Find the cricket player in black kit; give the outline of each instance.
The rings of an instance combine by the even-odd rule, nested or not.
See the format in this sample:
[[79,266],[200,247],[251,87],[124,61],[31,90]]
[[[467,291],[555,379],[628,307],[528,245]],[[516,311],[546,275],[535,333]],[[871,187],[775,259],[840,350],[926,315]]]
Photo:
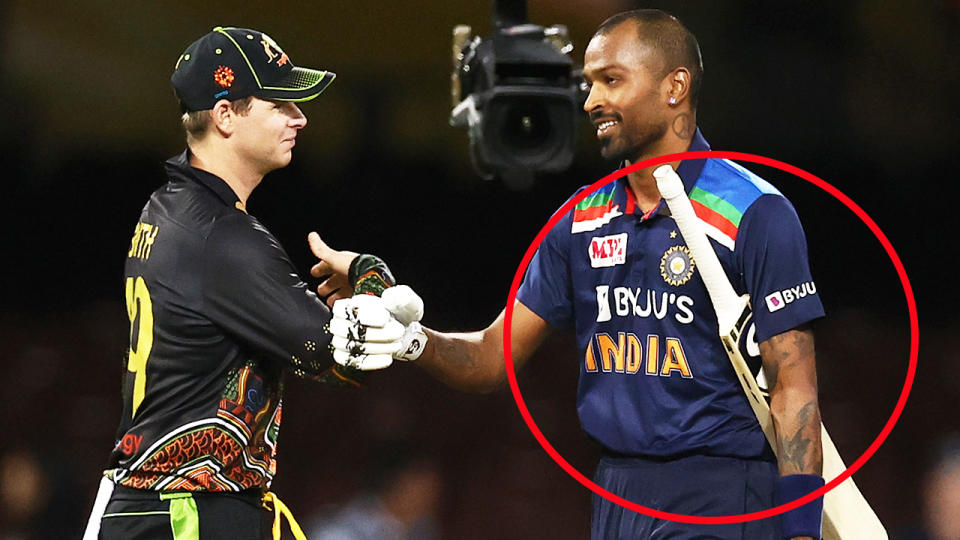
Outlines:
[[[283,372],[324,382],[352,384],[351,371],[333,362],[325,329],[331,312],[300,278],[278,240],[246,210],[247,198],[266,173],[289,164],[298,131],[307,123],[296,103],[316,98],[335,78],[332,72],[298,68],[271,38],[255,30],[218,27],[191,45],[179,58],[172,80],[183,113],[189,149],[166,162],[167,183],[151,195],[136,225],[125,263],[124,283],[131,335],[123,383],[123,413],[116,440],[84,539],[246,539],[279,538],[280,516],[285,514],[297,538],[304,537],[286,507],[268,489],[276,470],[277,437],[281,421]],[[383,309],[378,324],[387,363],[404,329]],[[379,259],[367,255],[349,284],[373,276],[393,286],[389,272]],[[367,313],[375,312],[380,298],[369,296]],[[322,242],[313,251],[322,258]]]

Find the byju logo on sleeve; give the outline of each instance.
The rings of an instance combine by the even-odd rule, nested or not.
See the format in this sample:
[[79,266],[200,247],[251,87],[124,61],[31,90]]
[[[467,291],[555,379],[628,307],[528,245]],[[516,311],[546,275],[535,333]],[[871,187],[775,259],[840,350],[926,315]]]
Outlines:
[[768,311],[775,312],[785,307],[798,299],[803,298],[809,295],[815,295],[817,291],[814,282],[810,281],[781,291],[777,291],[766,296],[765,301]]

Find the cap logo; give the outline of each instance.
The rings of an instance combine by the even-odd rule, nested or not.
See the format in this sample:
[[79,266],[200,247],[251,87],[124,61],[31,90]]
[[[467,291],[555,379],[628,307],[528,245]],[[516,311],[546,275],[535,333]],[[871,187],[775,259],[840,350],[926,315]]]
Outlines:
[[265,34],[261,34],[261,44],[264,48],[265,53],[267,57],[267,63],[274,62],[275,58],[277,66],[284,66],[289,60],[287,54],[268,36]]
[[225,88],[229,88],[233,83],[235,79],[234,71],[230,67],[224,66],[219,66],[214,73],[214,79],[217,84]]

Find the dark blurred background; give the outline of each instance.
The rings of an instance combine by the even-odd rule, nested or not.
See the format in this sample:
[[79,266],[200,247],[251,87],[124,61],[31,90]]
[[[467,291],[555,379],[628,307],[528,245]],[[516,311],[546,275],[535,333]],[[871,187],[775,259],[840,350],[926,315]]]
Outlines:
[[[168,75],[184,47],[216,25],[248,26],[270,33],[297,64],[334,70],[339,78],[319,99],[302,107],[310,122],[299,138],[293,165],[268,176],[247,206],[282,242],[305,276],[312,262],[305,234],[317,229],[332,246],[377,254],[425,298],[427,325],[444,331],[485,327],[502,310],[517,263],[543,223],[578,186],[594,182],[616,167],[599,161],[591,130],[584,121],[576,162],[568,173],[540,176],[531,189],[519,191],[479,178],[470,170],[465,132],[448,127],[451,27],[461,22],[484,34],[490,29],[491,2],[242,2],[193,3],[8,1],[0,3],[0,152],[4,179],[0,197],[3,260],[0,307],[0,538],[79,538],[120,414],[119,382],[128,329],[121,288],[122,268],[132,229],[148,194],[163,182],[162,161],[184,147]],[[960,141],[957,95],[960,88],[960,4],[957,0],[812,2],[759,0],[637,3],[618,0],[529,0],[532,22],[569,26],[578,64],[595,26],[615,12],[636,7],[660,7],[678,16],[699,37],[706,68],[698,122],[714,148],[768,155],[816,174],[849,195],[874,218],[896,247],[918,295],[922,344],[912,397],[890,438],[854,479],[896,538],[959,538],[960,488],[955,434],[960,428],[955,406],[960,383],[955,284],[955,157]],[[414,366],[402,365],[377,375],[363,391],[336,390],[289,378],[275,489],[316,535],[365,511],[362,500],[404,500],[419,538],[587,538],[591,495],[551,461],[528,432],[507,389],[479,397],[447,390]],[[909,332],[904,293],[880,244],[849,210],[813,186],[775,170],[748,165],[791,197],[806,228],[815,278],[829,314],[816,330],[823,420],[849,464],[869,446],[893,410],[908,364]],[[536,421],[555,447],[585,475],[592,476],[597,450],[578,427],[574,405],[578,357],[569,338],[558,334],[520,376],[520,385]]]

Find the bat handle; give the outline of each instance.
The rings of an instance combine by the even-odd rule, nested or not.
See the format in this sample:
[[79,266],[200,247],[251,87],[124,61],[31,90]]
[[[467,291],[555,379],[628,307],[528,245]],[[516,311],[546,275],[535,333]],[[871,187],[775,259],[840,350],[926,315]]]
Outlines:
[[745,297],[736,294],[727,277],[706,235],[686,193],[682,180],[670,165],[662,165],[653,171],[660,193],[666,202],[675,221],[691,253],[695,263],[699,267],[701,276],[717,314],[721,329],[732,328],[740,314],[746,301]]

